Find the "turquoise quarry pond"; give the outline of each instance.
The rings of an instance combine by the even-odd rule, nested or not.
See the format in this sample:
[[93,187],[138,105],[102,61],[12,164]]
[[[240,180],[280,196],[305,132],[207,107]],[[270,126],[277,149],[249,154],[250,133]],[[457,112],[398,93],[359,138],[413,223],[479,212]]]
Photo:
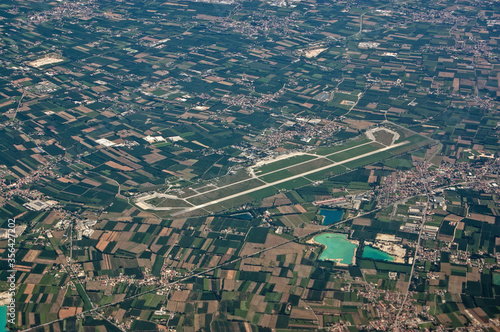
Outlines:
[[8,330],[6,326],[7,322],[7,306],[0,306],[0,332],[8,332]]
[[370,246],[366,246],[363,248],[363,252],[362,257],[365,258],[371,258],[375,260],[393,261],[396,258],[378,249],[374,248]]
[[321,209],[319,212],[320,215],[324,216],[323,225],[329,225],[340,221],[343,215],[343,211],[337,210],[333,210]]
[[326,246],[319,258],[321,260],[335,260],[343,264],[350,265],[353,259],[357,245],[349,241],[346,234],[330,233],[325,233],[314,237],[315,241]]

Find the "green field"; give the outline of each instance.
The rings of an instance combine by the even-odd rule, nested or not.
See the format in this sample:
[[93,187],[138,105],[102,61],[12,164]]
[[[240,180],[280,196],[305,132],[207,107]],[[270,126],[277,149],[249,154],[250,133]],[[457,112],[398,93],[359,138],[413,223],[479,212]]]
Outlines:
[[84,303],[84,310],[88,310],[92,309],[91,301],[90,300],[82,286],[80,284],[76,283],[75,286],[79,294],[82,298]]
[[261,175],[281,169],[286,167],[295,165],[302,162],[310,160],[315,159],[315,157],[310,155],[299,155],[301,156],[297,156],[278,161],[267,164],[257,168],[256,167],[255,174],[260,176]]
[[269,174],[259,177],[259,178],[267,183],[271,183],[277,181],[291,177],[293,174],[286,169],[283,170],[275,171]]
[[346,151],[342,152],[337,152],[333,154],[328,155],[328,159],[337,162],[352,158],[371,152],[375,151],[383,147],[383,146],[377,143],[371,143],[373,144],[369,144],[350,149]]
[[218,199],[242,192],[243,191],[255,188],[263,184],[263,182],[257,179],[250,179],[243,182],[238,183],[206,193],[187,198],[187,202],[188,201],[193,204],[201,204],[205,203],[209,201]]
[[321,147],[316,150],[316,154],[324,156],[328,155],[345,150],[345,149],[355,147],[362,144],[370,142],[371,141],[367,138],[363,136],[363,137],[350,140],[347,141],[340,145],[329,147]]

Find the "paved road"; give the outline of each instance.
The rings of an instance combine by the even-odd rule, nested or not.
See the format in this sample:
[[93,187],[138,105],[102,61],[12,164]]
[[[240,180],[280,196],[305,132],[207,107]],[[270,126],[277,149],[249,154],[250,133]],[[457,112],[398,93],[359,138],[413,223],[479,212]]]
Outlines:
[[418,256],[418,252],[420,247],[421,239],[425,223],[427,212],[429,197],[427,186],[425,186],[425,191],[427,191],[427,200],[426,205],[424,209],[422,222],[415,250],[415,254],[413,258],[411,270],[405,296],[396,316],[394,324],[394,330],[397,331],[399,330],[399,317],[401,314],[407,301],[414,272],[415,266]]

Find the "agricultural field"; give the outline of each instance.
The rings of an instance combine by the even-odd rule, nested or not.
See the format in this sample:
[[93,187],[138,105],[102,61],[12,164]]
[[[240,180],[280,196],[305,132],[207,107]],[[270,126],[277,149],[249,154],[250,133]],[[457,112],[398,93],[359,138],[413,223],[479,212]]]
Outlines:
[[[500,240],[500,3],[496,1],[296,1],[284,0],[54,1],[4,0],[0,4],[0,298],[16,301],[15,319],[6,326],[8,331],[198,331],[437,330],[495,330],[500,320]],[[15,277],[15,295],[9,293],[11,277]]]

